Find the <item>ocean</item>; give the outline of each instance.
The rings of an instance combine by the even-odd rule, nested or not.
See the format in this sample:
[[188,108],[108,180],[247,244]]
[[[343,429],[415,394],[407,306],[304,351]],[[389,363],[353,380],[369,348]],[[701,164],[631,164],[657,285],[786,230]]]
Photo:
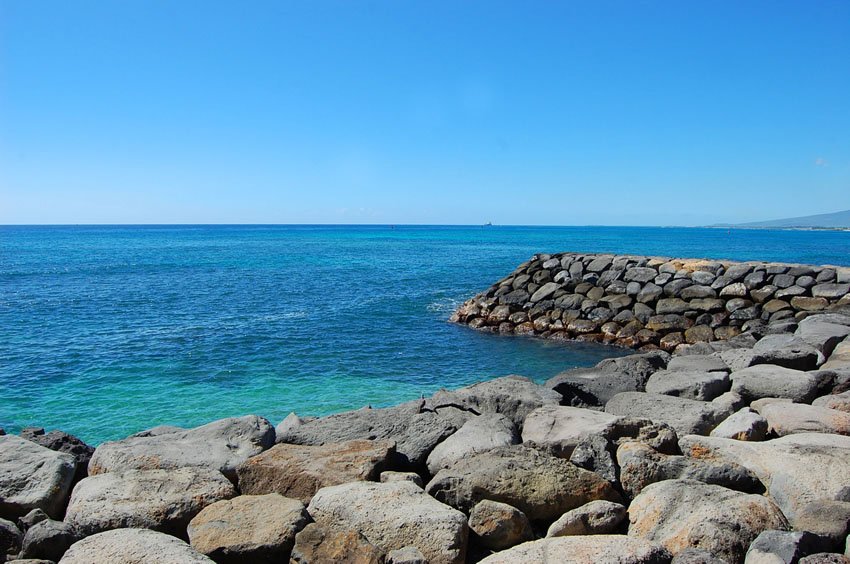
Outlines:
[[260,226],[4,226],[0,228],[0,426],[10,433],[28,425],[62,429],[94,445],[160,424],[195,426],[218,418],[256,413],[276,423],[292,411],[302,415],[322,415],[360,407],[389,405],[513,372],[541,381],[567,368],[590,365],[625,351],[597,345],[553,343],[534,339],[483,334],[445,322],[455,307],[537,252],[581,251],[850,265],[850,232],[608,227]]

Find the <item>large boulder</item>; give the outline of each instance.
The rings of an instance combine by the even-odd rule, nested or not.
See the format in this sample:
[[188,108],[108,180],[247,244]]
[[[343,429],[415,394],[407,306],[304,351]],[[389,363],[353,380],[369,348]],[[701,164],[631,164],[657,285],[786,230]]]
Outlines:
[[316,446],[285,444],[281,443],[241,464],[237,470],[240,492],[255,495],[274,493],[308,503],[316,491],[324,487],[360,480],[377,481],[395,452],[395,444],[391,441],[355,440]]
[[488,413],[473,418],[466,422],[458,431],[436,446],[427,459],[428,470],[432,475],[462,458],[497,447],[513,445],[520,442],[520,438],[513,421],[504,415],[496,413]]
[[764,442],[748,442],[712,437],[686,436],[680,440],[681,447],[686,456],[716,460],[727,460],[735,462],[753,472],[765,486],[769,495],[792,523],[796,523],[797,515],[805,505],[818,500],[849,501],[847,486],[850,482],[850,437],[837,435],[813,433],[791,435]]
[[559,374],[547,381],[545,385],[560,393],[563,397],[563,403],[576,407],[602,407],[612,398],[620,392],[635,391],[643,391],[651,374],[666,367],[670,354],[660,351],[654,351],[648,353],[636,354],[618,358],[604,360],[592,368],[573,369]]
[[651,419],[652,421],[666,423],[675,429],[680,436],[691,434],[707,434],[732,412],[729,406],[663,395],[635,392],[623,392],[613,397],[604,408],[607,413],[627,417]]
[[413,484],[408,482],[375,483],[367,482],[352,482],[319,490],[313,498],[308,508],[309,514],[318,525],[329,531],[344,531],[355,529],[373,544],[385,551],[390,551],[410,546],[418,548],[432,564],[458,564],[465,561],[468,533],[466,515],[435,500]]
[[762,531],[772,529],[785,529],[789,526],[779,508],[763,496],[743,493],[722,487],[691,480],[668,480],[653,484],[644,489],[629,507],[629,535],[638,537],[662,544],[674,555],[688,548],[703,549],[729,562],[742,561],[749,545]]
[[752,348],[753,356],[750,365],[770,364],[798,370],[815,370],[818,365],[823,363],[823,354],[814,347],[795,335],[783,334],[771,334],[760,339]]
[[207,506],[191,520],[187,530],[191,545],[200,552],[212,558],[220,564],[230,562],[235,563],[248,561],[258,563],[284,562],[288,560],[298,532],[306,526],[309,520],[305,507],[300,501],[273,493],[265,495],[242,495],[232,499],[219,501]]
[[817,374],[787,368],[779,366],[763,364],[749,367],[733,372],[730,376],[733,391],[750,401],[768,397],[779,398],[787,398],[794,401],[808,403],[817,396],[821,380]]
[[327,530],[315,523],[310,523],[295,536],[295,543],[291,555],[290,564],[311,564],[345,562],[360,564],[385,564],[385,551],[369,542],[360,532],[352,529],[341,531]]
[[813,406],[822,407],[840,411],[847,413],[850,413],[850,391],[818,397],[812,403]]
[[61,564],[90,564],[94,563],[127,564],[159,563],[166,564],[213,564],[214,561],[199,553],[186,543],[176,537],[147,529],[124,528],[100,533],[88,537],[72,545],[61,560]]
[[616,530],[626,517],[627,513],[626,507],[619,503],[597,500],[567,512],[557,519],[547,530],[546,537],[556,537],[563,536],[610,534]]
[[470,513],[469,520],[470,530],[475,533],[478,543],[483,547],[494,550],[502,550],[534,539],[532,528],[527,516],[513,506],[503,503],[488,500],[484,500],[475,505]]
[[233,497],[236,493],[234,487],[220,472],[208,469],[187,467],[171,470],[131,470],[121,473],[109,473],[87,477],[76,485],[70,499],[65,520],[83,535],[90,535],[106,530],[120,528],[147,528],[183,536],[188,522],[205,507],[217,501]]
[[562,397],[547,386],[542,386],[523,376],[511,375],[478,383],[453,391],[439,391],[428,400],[428,408],[438,410],[441,406],[457,405],[474,414],[501,414],[512,420],[518,429],[522,428],[524,420],[529,413],[543,405],[559,405]]
[[131,437],[118,441],[104,443],[97,447],[89,465],[89,475],[132,470],[175,469],[187,467],[204,468],[220,472],[232,480],[236,480],[236,469],[239,464],[271,447],[275,440],[274,428],[266,419],[256,416],[223,419],[193,429],[152,435]]
[[814,347],[827,357],[831,355],[837,345],[850,335],[850,326],[843,324],[833,323],[825,320],[821,320],[821,316],[812,316],[801,321],[795,333],[801,340]]
[[43,428],[37,428],[29,427],[22,430],[20,436],[25,439],[55,451],[69,454],[74,457],[76,464],[76,469],[75,480],[79,480],[87,476],[88,465],[95,449],[76,437],[58,430],[53,430],[47,433],[45,433]]
[[645,389],[647,393],[661,394],[701,401],[710,401],[726,392],[730,389],[731,384],[727,373],[722,371],[704,372],[698,371],[670,370],[663,370],[655,373],[648,380]]
[[553,519],[568,511],[594,500],[601,499],[620,502],[620,497],[609,482],[592,472],[579,468],[566,460],[554,457],[523,445],[495,449],[460,460],[451,466],[438,472],[426,487],[426,491],[440,501],[465,512],[470,511],[474,505],[485,499],[506,503],[517,508],[533,520]]
[[793,403],[778,402],[765,405],[761,411],[761,415],[767,420],[770,431],[780,436],[798,433],[832,433],[844,435],[850,435],[850,414],[838,410],[810,405]]
[[764,487],[755,475],[739,464],[730,461],[692,458],[679,455],[672,455],[660,453],[646,445],[638,442],[624,442],[617,450],[617,462],[620,468],[620,483],[625,493],[630,497],[634,497],[650,484],[670,479],[691,479],[710,484],[718,485],[749,493],[760,493],[764,491]]
[[531,446],[541,447],[555,455],[564,458],[569,458],[576,447],[583,439],[595,435],[602,435],[621,418],[607,413],[581,408],[565,406],[544,406],[534,411],[527,417],[522,433],[523,442]]
[[436,445],[458,430],[473,414],[454,405],[436,408],[428,408],[426,400],[416,400],[392,407],[376,409],[368,408],[333,415],[316,419],[291,428],[286,436],[280,438],[280,442],[314,446],[356,440],[391,440],[396,442],[396,455],[393,465],[405,468],[419,469],[424,466],[427,457]]
[[538,562],[543,563],[568,562],[572,564],[668,564],[671,560],[671,555],[662,545],[638,538],[622,535],[593,535],[591,536],[564,536],[547,538],[525,543],[508,550],[498,552],[480,561],[480,564],[510,564]]
[[13,435],[0,435],[0,518],[16,519],[34,509],[41,509],[52,518],[61,518],[73,482],[76,469],[76,462],[73,456],[55,451]]

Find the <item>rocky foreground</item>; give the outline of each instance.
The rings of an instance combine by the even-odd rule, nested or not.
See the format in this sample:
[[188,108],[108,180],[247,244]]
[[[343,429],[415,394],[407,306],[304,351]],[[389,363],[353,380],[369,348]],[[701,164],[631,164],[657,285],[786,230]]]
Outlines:
[[0,437],[0,561],[81,563],[338,562],[401,564],[564,562],[597,563],[807,563],[850,562],[850,310],[845,292],[823,311],[797,310],[742,327],[727,339],[677,345],[672,353],[651,349],[559,374],[541,386],[522,376],[507,376],[388,408],[359,410],[320,418],[288,417],[276,427],[258,416],[225,419],[192,429],[158,427],[93,449],[70,435],[34,429]]

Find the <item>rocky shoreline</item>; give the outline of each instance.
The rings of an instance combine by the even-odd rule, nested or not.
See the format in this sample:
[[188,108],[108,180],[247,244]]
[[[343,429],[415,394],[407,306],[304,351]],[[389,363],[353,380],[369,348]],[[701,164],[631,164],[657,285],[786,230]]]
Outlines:
[[[521,376],[506,376],[383,409],[366,408],[320,418],[291,415],[277,425],[254,415],[217,421],[195,428],[158,427],[92,448],[66,433],[27,428],[19,435],[0,434],[0,562],[125,563],[346,562],[398,564],[565,562],[598,563],[805,563],[850,562],[850,306],[847,269],[586,255],[540,255],[462,307],[455,320],[489,330],[564,339],[577,337],[641,349],[630,355],[603,361],[594,367],[565,371],[541,385]],[[719,300],[723,310],[697,310],[696,300]],[[594,330],[573,333],[569,324],[579,320],[594,323]],[[635,322],[643,326],[629,336],[617,334]],[[528,295],[515,303],[499,303],[520,291]],[[651,319],[675,315],[663,329]],[[769,312],[772,300],[788,304]]]

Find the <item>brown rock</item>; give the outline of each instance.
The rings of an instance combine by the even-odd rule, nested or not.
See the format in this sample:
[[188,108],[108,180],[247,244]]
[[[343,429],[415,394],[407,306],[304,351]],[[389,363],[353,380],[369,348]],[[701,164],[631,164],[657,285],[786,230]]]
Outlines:
[[791,305],[794,309],[804,311],[819,311],[825,309],[829,304],[827,299],[820,297],[814,297],[796,296],[791,299]]
[[354,564],[383,564],[385,556],[384,551],[373,545],[361,534],[355,530],[341,531],[327,531],[315,523],[311,523],[296,535],[290,562],[294,564],[312,564],[342,562]]

